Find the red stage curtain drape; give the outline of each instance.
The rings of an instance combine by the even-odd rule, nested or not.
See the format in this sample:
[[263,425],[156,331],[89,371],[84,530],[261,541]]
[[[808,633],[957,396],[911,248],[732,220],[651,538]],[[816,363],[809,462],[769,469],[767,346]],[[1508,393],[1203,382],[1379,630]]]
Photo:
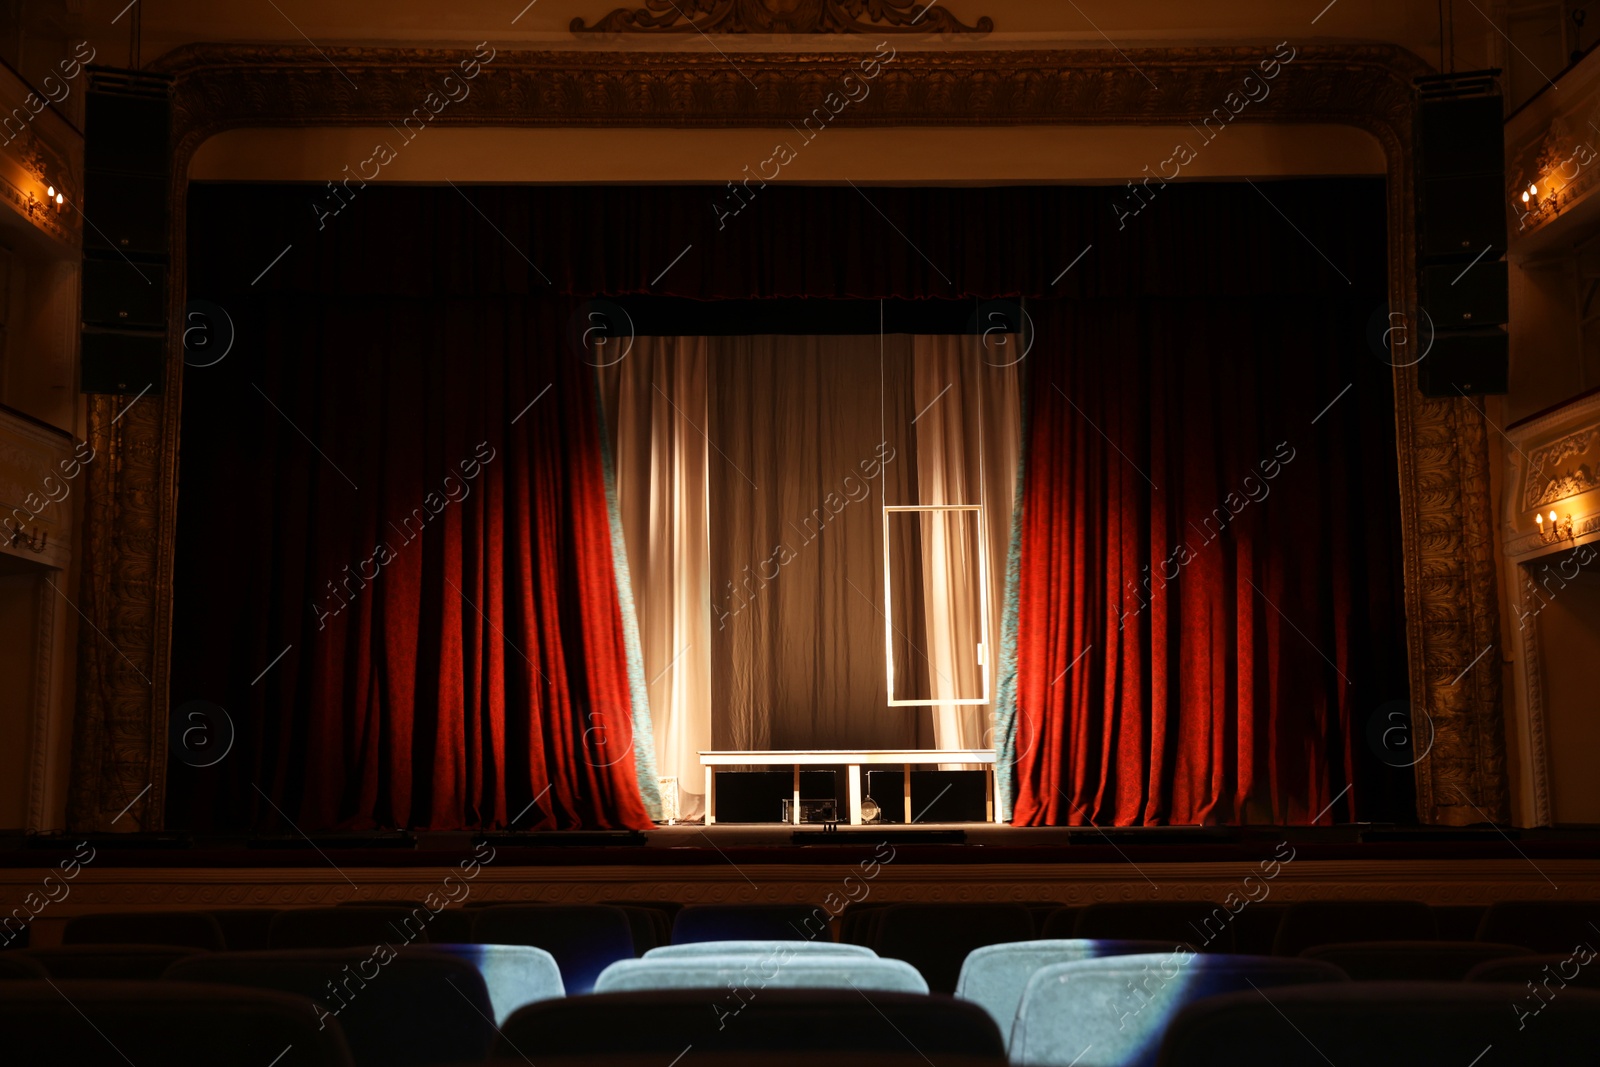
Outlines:
[[591,375],[562,349],[570,309],[549,298],[447,296],[426,301],[281,292],[224,299],[241,330],[233,352],[214,367],[188,371],[184,410],[174,707],[199,697],[224,706],[241,735],[213,776],[191,775],[192,824],[304,830],[393,828],[649,828],[637,785],[629,725],[631,705]]
[[1398,775],[1375,773],[1365,743],[1366,712],[1405,693],[1389,368],[1362,344],[1363,310],[1335,286],[1325,294],[1252,302],[1122,300],[1056,310],[1041,327],[1032,378],[1018,590],[1016,824],[1105,825],[1345,821],[1359,808],[1384,810]]

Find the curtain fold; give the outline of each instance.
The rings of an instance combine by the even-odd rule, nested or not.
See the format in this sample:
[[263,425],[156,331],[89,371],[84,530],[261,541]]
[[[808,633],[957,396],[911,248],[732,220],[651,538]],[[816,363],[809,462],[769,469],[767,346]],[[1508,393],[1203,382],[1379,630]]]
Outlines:
[[[1021,447],[1019,374],[1021,335],[920,335],[914,338],[917,473],[920,504],[978,504],[984,509],[970,539],[950,537],[951,524],[931,523],[923,548],[923,581],[931,695],[937,700],[983,693],[982,679],[970,650],[989,638],[983,652],[990,669],[989,705],[936,704],[932,709],[935,747],[943,749],[993,748],[992,706],[998,678],[1013,495]],[[966,589],[967,576],[977,574],[978,537],[986,559],[987,621],[977,612],[976,587]]]
[[616,463],[619,514],[625,533],[659,773],[678,778],[678,819],[692,819],[703,815],[702,770],[697,753],[712,748],[711,640],[708,461],[712,451],[706,434],[708,399],[708,337],[644,337],[632,339],[624,356],[609,360],[603,347],[595,355]]

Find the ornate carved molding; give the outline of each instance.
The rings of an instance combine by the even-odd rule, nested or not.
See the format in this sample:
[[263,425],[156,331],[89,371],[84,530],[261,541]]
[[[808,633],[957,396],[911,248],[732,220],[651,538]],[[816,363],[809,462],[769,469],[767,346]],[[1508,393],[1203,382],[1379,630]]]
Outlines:
[[[1460,824],[1508,817],[1499,658],[1482,652],[1500,638],[1483,414],[1467,400],[1427,400],[1417,391],[1413,366],[1396,369],[1396,410],[1412,701],[1426,709],[1438,733],[1434,749],[1416,768],[1419,814],[1424,822]],[[116,479],[95,482],[86,531],[92,576],[103,584],[110,572],[131,576],[115,602],[99,597],[89,617],[148,664],[153,687],[99,653],[84,659],[80,719],[90,723],[89,746],[104,732],[112,772],[74,781],[75,826],[101,825],[164,764],[168,640],[182,356],[180,308],[173,296],[167,393],[113,428],[104,402],[90,405],[95,433],[139,442]],[[1171,124],[1200,120],[1233,93],[1267,53],[1258,47],[1108,50],[903,52],[840,122],[859,126],[948,125]],[[736,65],[718,53],[503,52],[484,59],[467,95],[431,117],[434,123],[462,126],[780,126],[820,105],[841,72],[857,67],[861,52],[740,54]],[[195,45],[172,51],[155,65],[174,76],[173,294],[184,292],[184,176],[194,151],[206,138],[233,127],[381,125],[405,120],[473,51]],[[1383,144],[1388,160],[1390,306],[1415,306],[1410,79],[1427,69],[1414,55],[1390,45],[1346,44],[1302,46],[1242,121],[1346,124],[1369,131]],[[159,781],[148,809],[159,812]]]
[[980,18],[975,26],[965,25],[946,10],[924,0],[680,0],[648,0],[643,8],[618,8],[589,26],[581,18],[574,18],[569,26],[573,33],[720,33],[753,34],[881,33],[976,34],[992,32],[995,23],[988,16]]

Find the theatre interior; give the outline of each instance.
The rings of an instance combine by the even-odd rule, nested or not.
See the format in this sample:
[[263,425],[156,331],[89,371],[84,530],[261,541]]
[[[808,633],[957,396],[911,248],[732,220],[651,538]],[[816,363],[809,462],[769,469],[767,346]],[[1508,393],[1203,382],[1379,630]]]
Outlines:
[[1496,1067],[1594,1062],[1600,1014],[1600,2],[1540,0],[4,0],[0,14],[0,1039],[6,1062],[353,1067],[458,1065],[1018,1067]]

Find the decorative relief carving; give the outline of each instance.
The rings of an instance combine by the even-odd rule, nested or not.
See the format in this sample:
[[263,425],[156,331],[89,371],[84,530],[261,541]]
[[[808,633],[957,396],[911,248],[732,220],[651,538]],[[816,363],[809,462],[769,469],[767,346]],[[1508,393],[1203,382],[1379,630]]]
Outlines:
[[1593,444],[1600,439],[1600,427],[1591,427],[1568,435],[1529,454],[1530,468],[1527,475],[1524,510],[1532,510],[1600,487],[1600,482],[1590,464],[1584,463],[1560,473],[1553,468],[1569,459],[1586,455]]
[[580,18],[574,18],[569,27],[574,34],[606,32],[772,34],[851,33],[989,33],[995,28],[991,17],[981,17],[975,26],[968,26],[929,0],[648,0],[644,8],[618,8],[589,26]]
[[[1508,817],[1498,656],[1479,656],[1499,635],[1483,415],[1467,400],[1424,400],[1409,366],[1396,371],[1396,410],[1412,699],[1428,709],[1438,732],[1433,754],[1416,766],[1419,816],[1425,823],[1467,823]],[[94,727],[79,742],[97,754],[74,780],[74,826],[100,825],[156,776],[140,825],[156,827],[165,754],[166,671],[181,350],[171,343],[167,396],[121,424],[130,446],[117,479],[95,481],[86,527],[97,626],[113,621],[154,685],[88,648],[80,686],[80,721]],[[1255,69],[1261,50],[1246,47],[1133,49],[1126,58],[1100,50],[906,53],[883,74],[877,90],[840,119],[859,126],[932,125],[1172,124],[1200,119]],[[781,123],[820,104],[830,78],[859,61],[859,54],[742,54],[736,70],[720,54],[501,52],[474,81],[472,93],[434,120],[451,125],[736,127]],[[464,50],[309,48],[193,45],[170,52],[154,65],[173,75],[174,174],[182,176],[201,141],[226,129],[250,126],[378,125],[403,119],[421,100],[430,79],[456,69]],[[1413,54],[1389,45],[1345,44],[1300,47],[1254,113],[1261,121],[1343,123],[1367,130],[1381,142],[1389,160],[1390,306],[1415,305],[1411,140],[1412,77],[1428,70]],[[173,188],[173,293],[184,291],[182,182]],[[91,403],[91,424],[107,436],[111,409]],[[110,600],[111,574],[122,582]]]

